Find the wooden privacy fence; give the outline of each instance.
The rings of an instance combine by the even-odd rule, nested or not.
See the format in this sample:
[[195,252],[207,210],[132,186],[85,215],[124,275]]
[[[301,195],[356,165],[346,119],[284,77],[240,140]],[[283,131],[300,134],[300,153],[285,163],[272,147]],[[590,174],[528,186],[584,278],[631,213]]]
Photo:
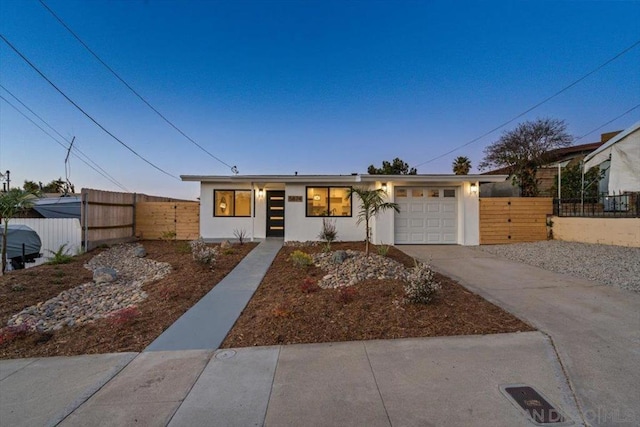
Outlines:
[[[149,196],[145,194],[113,192],[89,189],[82,189],[81,223],[82,227],[83,243],[86,250],[90,250],[100,245],[134,240],[138,234],[137,229],[137,222],[138,218],[136,214],[139,205],[146,203],[159,203],[168,202],[181,205],[182,201],[166,197]],[[182,235],[193,230],[189,229],[183,229],[182,224],[179,229],[175,228],[174,233]],[[159,231],[160,236],[154,238],[162,237],[162,233],[170,230],[164,229]],[[199,205],[197,202],[183,202],[185,203]],[[146,233],[150,235],[148,227]],[[143,238],[153,238],[145,236]],[[199,230],[194,231],[198,234]]]
[[136,237],[144,239],[164,239],[191,240],[199,237],[199,202],[144,202],[136,204],[136,214],[135,218],[136,230]]
[[499,244],[525,242],[547,240],[547,216],[553,214],[553,198],[480,198],[480,244]]

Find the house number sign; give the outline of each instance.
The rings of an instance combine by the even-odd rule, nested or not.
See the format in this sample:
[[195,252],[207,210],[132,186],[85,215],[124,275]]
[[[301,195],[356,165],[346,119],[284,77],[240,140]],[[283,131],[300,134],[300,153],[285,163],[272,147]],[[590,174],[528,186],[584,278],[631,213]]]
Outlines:
[[295,196],[289,195],[288,197],[288,201],[291,202],[302,202],[303,200],[303,196]]

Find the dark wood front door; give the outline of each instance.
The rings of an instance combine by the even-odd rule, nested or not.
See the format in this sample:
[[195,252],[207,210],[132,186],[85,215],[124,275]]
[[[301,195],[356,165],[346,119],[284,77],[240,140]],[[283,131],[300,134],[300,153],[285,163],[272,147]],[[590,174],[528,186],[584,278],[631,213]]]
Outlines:
[[285,213],[285,191],[266,191],[267,203],[267,222],[266,237],[284,237]]

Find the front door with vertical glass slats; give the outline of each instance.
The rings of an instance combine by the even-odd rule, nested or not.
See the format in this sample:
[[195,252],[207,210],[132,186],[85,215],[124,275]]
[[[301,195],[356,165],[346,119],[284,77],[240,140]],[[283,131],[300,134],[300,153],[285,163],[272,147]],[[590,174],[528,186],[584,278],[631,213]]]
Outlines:
[[267,222],[266,237],[284,237],[285,211],[285,191],[266,191],[267,203]]

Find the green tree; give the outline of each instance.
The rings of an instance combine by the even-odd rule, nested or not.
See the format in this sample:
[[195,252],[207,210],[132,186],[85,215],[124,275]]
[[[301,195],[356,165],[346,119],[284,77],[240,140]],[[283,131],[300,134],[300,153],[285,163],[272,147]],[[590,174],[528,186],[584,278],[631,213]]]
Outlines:
[[399,158],[395,158],[392,162],[384,161],[382,163],[382,167],[377,169],[374,165],[370,165],[367,170],[368,174],[387,175],[416,175],[417,173],[416,168],[410,168],[408,164]]
[[42,192],[47,193],[64,193],[66,188],[66,182],[60,178],[56,180],[53,180],[49,183],[43,186],[42,188]]
[[385,202],[384,197],[386,193],[381,189],[370,189],[353,187],[349,191],[347,197],[353,200],[353,194],[357,195],[360,200],[360,209],[358,213],[358,219],[356,223],[358,225],[364,221],[366,230],[365,247],[366,254],[369,255],[369,246],[371,234],[370,223],[371,218],[375,217],[381,212],[390,209],[392,209],[399,213],[399,205],[392,202]]
[[573,137],[566,132],[566,123],[561,120],[545,118],[534,121],[529,121],[519,124],[515,129],[503,133],[499,140],[491,144],[484,149],[485,157],[478,167],[482,170],[495,167],[501,168],[505,167],[513,178],[513,185],[519,185],[523,197],[533,197],[538,195],[538,182],[536,176],[537,169],[549,160],[549,152],[554,149],[565,147],[571,144]]
[[39,184],[33,181],[25,180],[24,182],[23,189],[26,191],[33,192],[33,193],[37,192],[41,189],[40,188]]
[[[582,197],[582,169],[579,163],[567,165],[561,172],[561,199],[577,199]],[[584,185],[585,187],[584,198],[598,198],[598,182],[604,177],[604,171],[600,171],[599,167],[595,166],[584,174]],[[557,177],[550,190],[553,197],[557,197]]]
[[0,194],[0,218],[4,226],[3,228],[2,251],[2,273],[6,272],[7,258],[7,238],[9,221],[17,214],[32,207],[34,201],[38,196],[33,192],[17,188],[14,188],[6,192]]
[[467,175],[471,168],[471,162],[468,157],[464,156],[458,156],[452,164],[452,168],[455,175]]

